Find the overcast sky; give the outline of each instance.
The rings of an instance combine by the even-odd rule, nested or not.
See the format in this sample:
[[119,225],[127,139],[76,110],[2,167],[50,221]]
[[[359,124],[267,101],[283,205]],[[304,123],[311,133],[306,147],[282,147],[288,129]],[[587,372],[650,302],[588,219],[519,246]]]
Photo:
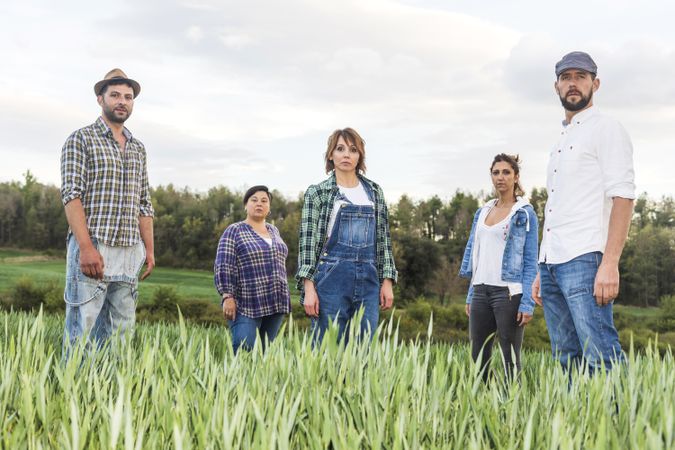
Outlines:
[[405,192],[417,199],[436,194],[447,199],[458,189],[474,192],[490,189],[488,170],[492,157],[499,152],[519,153],[523,159],[522,181],[525,189],[544,185],[547,155],[558,134],[564,113],[553,90],[554,64],[565,52],[587,50],[598,64],[601,83],[594,104],[623,123],[633,140],[637,188],[654,198],[673,194],[675,155],[675,1],[592,0],[559,2],[523,1],[262,0],[236,1],[184,0],[119,1],[113,3],[25,0],[0,2],[0,181],[19,180],[28,168],[43,182],[60,184],[59,159],[62,144],[72,131],[93,122],[100,113],[92,85],[113,67],[119,67],[143,86],[127,128],[147,146],[151,185],[169,184],[201,191],[220,184],[236,189],[263,183],[292,197],[323,178],[323,156],[327,137],[334,129],[352,126],[366,139],[368,176],[381,184],[391,203]]

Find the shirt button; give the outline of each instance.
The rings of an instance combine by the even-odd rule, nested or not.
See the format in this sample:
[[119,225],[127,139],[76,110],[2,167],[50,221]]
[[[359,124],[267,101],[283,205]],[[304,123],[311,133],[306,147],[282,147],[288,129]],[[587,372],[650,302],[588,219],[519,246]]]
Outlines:
[[552,212],[552,209],[549,209],[549,212]]
[[325,262],[321,261],[320,260],[319,264],[323,264]]
[[556,190],[552,189],[551,188],[551,192],[554,192]]
[[561,149],[560,150],[559,148],[558,153],[561,153]]
[[550,228],[547,228],[547,232],[550,232]]
[[557,169],[554,169],[554,173],[557,173]]
[[570,149],[574,148],[572,147],[574,146],[570,146]]
[[328,256],[328,253],[326,252],[322,255],[327,256]]

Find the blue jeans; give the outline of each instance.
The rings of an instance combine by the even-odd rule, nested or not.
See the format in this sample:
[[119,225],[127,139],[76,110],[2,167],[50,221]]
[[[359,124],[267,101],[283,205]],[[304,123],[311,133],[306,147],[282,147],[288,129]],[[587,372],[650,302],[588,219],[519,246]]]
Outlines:
[[[71,235],[68,240],[65,293],[66,312],[63,344],[64,348],[75,343],[79,338],[84,338],[100,347],[105,343],[114,332],[119,332],[122,337],[134,328],[138,281],[137,276],[143,262],[130,259],[126,261],[110,260],[103,261],[106,267],[129,266],[127,271],[133,274],[127,275],[104,276],[104,280],[98,280],[85,276],[80,269],[79,261],[80,251],[76,239]],[[145,252],[138,248],[140,258]],[[93,238],[94,245],[98,248],[97,242]],[[65,355],[69,354],[66,348]]]
[[272,342],[277,334],[282,323],[284,314],[274,314],[257,318],[252,318],[237,312],[234,321],[228,321],[232,336],[232,341],[235,354],[240,348],[249,351],[253,348],[258,333],[262,339],[261,343],[264,349],[267,341]]
[[562,264],[540,264],[541,296],[543,300],[544,313],[554,356],[567,368],[587,363],[591,372],[600,368],[603,363],[606,369],[611,369],[613,365],[624,361],[624,355],[618,339],[618,334],[613,322],[612,304],[598,306],[593,295],[594,281],[603,256],[601,252],[592,252],[580,256]]

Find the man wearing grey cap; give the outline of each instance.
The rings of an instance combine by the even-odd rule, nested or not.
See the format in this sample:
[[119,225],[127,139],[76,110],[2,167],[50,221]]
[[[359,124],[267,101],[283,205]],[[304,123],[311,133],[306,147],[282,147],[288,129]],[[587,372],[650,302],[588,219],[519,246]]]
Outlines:
[[138,275],[144,263],[148,266],[141,279],[148,277],[154,268],[153,210],[150,198],[145,147],[123,125],[132,113],[134,102],[140,92],[140,85],[119,69],[114,69],[93,86],[102,114],[93,124],[76,131],[68,137],[62,149],[61,162],[61,193],[68,223],[66,282],[65,292],[66,312],[64,343],[68,355],[70,345],[82,337],[101,345],[115,332],[123,333],[134,326]]
[[550,154],[547,176],[547,199],[539,261],[539,274],[533,284],[533,298],[543,308],[554,354],[566,368],[587,364],[591,373],[603,366],[607,369],[623,361],[624,357],[613,321],[612,305],[619,292],[619,274],[618,265],[631,220],[635,191],[631,141],[623,126],[613,119],[601,114],[593,104],[593,96],[600,86],[595,61],[585,52],[573,52],[564,56],[555,66],[556,79],[554,86],[566,113],[560,135]]

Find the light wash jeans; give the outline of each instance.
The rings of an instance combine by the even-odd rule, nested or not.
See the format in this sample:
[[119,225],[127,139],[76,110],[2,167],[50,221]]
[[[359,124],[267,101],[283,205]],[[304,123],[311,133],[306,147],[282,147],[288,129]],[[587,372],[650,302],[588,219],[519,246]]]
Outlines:
[[567,369],[587,362],[591,372],[598,370],[603,362],[606,369],[611,369],[616,363],[624,361],[624,356],[613,321],[612,303],[599,307],[593,294],[594,283],[598,268],[602,260],[602,252],[593,252],[579,256],[563,264],[540,264],[541,296],[543,300],[544,314],[551,342],[553,353]]
[[92,238],[94,244],[103,256],[105,268],[103,280],[98,280],[85,276],[80,269],[80,255],[79,246],[73,234],[68,237],[67,252],[66,282],[64,296],[66,304],[66,314],[63,344],[65,350],[81,338],[85,338],[100,348],[114,332],[119,332],[121,336],[133,330],[137,296],[138,274],[145,260],[145,250],[142,242],[130,247],[116,248],[100,245]]

